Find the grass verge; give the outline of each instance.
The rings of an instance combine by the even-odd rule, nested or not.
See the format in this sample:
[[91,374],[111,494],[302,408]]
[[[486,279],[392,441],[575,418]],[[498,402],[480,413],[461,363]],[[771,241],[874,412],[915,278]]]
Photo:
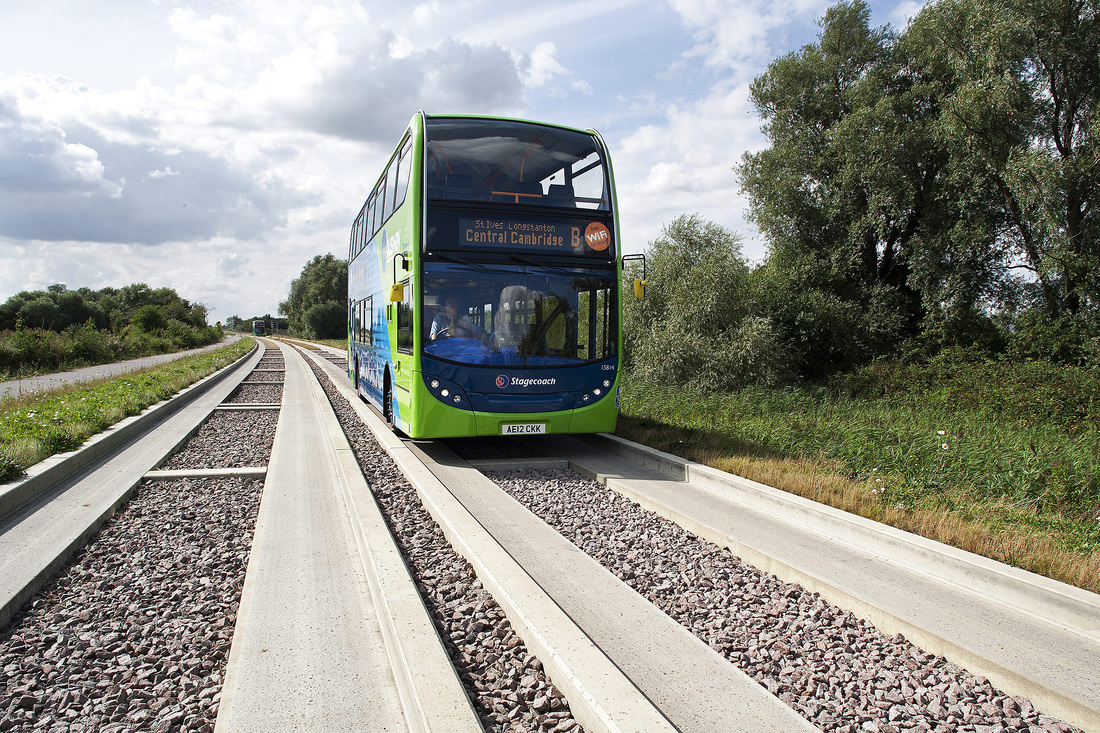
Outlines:
[[[853,391],[848,384],[778,390],[748,389],[736,394],[714,395],[636,383],[624,388],[618,435],[771,486],[1095,592],[1100,592],[1100,453],[1094,412],[1062,408],[1040,415],[1026,391],[1001,380],[1000,401],[950,398],[952,388],[985,377],[984,391],[996,390],[994,376],[966,367],[944,390],[943,399],[931,398],[918,372],[886,389]],[[1091,411],[1092,396],[1082,392]]]
[[53,455],[78,448],[85,440],[127,417],[134,415],[233,362],[250,351],[254,343],[249,337],[215,351],[199,354],[118,377],[0,401],[0,481],[11,480],[23,474],[28,467]]

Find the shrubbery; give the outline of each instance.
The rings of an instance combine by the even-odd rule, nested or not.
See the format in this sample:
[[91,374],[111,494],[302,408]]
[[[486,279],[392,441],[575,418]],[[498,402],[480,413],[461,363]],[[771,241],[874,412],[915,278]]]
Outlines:
[[279,304],[279,312],[288,315],[290,334],[313,339],[337,339],[346,337],[348,328],[348,262],[329,254],[316,256],[305,265],[299,277],[292,281],[287,300]]
[[[753,268],[743,260],[737,235],[697,216],[682,216],[670,223],[646,251],[647,288],[644,299],[623,298],[624,356],[636,379],[657,384],[686,386],[714,392],[731,391],[750,385],[769,387],[808,382],[818,383],[849,372],[857,382],[869,367],[893,362],[943,366],[945,373],[967,361],[1021,366],[1033,362],[1087,369],[1082,373],[1095,382],[1100,360],[1100,324],[1088,313],[1051,316],[1037,306],[994,312],[931,310],[914,327],[897,301],[899,294],[887,288],[869,291],[865,300],[849,299],[811,284],[813,279],[795,263],[773,257]],[[642,275],[640,265],[627,266],[626,281]]]
[[749,268],[741,255],[739,238],[732,233],[697,216],[681,216],[665,228],[663,236],[651,245],[647,258],[647,287],[644,299],[627,298],[624,304],[624,345],[628,363],[642,378],[659,383],[688,384],[704,389],[728,390],[754,383],[781,384],[790,379],[790,358],[774,324],[768,317],[750,316]]
[[221,340],[221,330],[207,325],[205,306],[191,304],[169,288],[151,289],[142,283],[118,289],[68,291],[63,284],[51,286],[47,291],[21,292],[0,305],[0,376],[54,371],[203,346]]

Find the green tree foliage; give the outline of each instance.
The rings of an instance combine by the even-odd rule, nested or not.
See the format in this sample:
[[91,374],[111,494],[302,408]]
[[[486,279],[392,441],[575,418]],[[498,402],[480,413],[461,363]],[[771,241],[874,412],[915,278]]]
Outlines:
[[337,259],[332,253],[316,256],[304,267],[299,277],[292,282],[288,299],[279,305],[279,312],[287,316],[289,320],[291,333],[309,338],[343,338],[347,332],[347,293],[348,265],[346,260]]
[[747,284],[749,269],[742,256],[737,235],[696,215],[680,217],[664,228],[662,237],[651,243],[647,251],[647,289],[643,299],[627,298],[624,303],[624,346],[630,366],[640,378],[664,384],[690,385],[707,389],[733,389],[753,383],[780,384],[789,377],[789,360],[774,324],[768,317],[750,315]]
[[329,301],[311,306],[303,316],[304,329],[312,338],[329,339],[338,339],[346,336],[348,327],[346,305],[333,301]]
[[63,284],[50,285],[45,291],[24,291],[10,297],[0,307],[0,373],[16,374],[39,370],[52,370],[190,348],[215,342],[221,338],[221,331],[206,325],[207,311],[204,305],[191,303],[169,288],[153,289],[141,282],[121,288],[107,288],[97,291],[86,288],[71,291]]
[[1029,271],[1035,283],[1033,299],[1047,314],[1079,314],[1100,296],[1100,110],[1100,5],[1089,0],[942,0],[920,12],[909,31],[914,56],[921,69],[937,75],[946,91],[939,120],[939,141],[950,152],[954,173],[990,190],[990,219],[997,224],[996,235],[1009,247],[1017,266]]
[[[817,42],[776,60],[750,88],[770,147],[744,156],[737,172],[751,203],[750,214],[768,240],[768,260],[753,279],[759,310],[781,327],[805,377],[818,376],[880,356],[926,353],[957,346],[1019,354],[1043,352],[1081,363],[1096,343],[1089,337],[1100,285],[1100,153],[1096,113],[1100,92],[1100,28],[1096,3],[1073,0],[940,0],[925,7],[904,33],[870,26],[866,2],[851,0],[832,6],[823,18]],[[1034,350],[1025,343],[1038,337],[1047,345]],[[1064,311],[1074,322],[1058,320]]]
[[165,313],[158,307],[150,304],[142,306],[131,318],[131,323],[138,326],[143,330],[150,333],[154,332],[167,326],[168,319]]

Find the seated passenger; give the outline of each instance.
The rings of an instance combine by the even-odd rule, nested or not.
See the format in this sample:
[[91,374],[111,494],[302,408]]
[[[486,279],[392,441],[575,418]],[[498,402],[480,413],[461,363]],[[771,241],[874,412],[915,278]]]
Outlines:
[[445,303],[445,311],[435,316],[432,323],[429,335],[429,340],[434,341],[445,338],[459,337],[476,338],[483,340],[488,340],[488,333],[465,315],[458,315],[458,299],[454,296],[447,296]]

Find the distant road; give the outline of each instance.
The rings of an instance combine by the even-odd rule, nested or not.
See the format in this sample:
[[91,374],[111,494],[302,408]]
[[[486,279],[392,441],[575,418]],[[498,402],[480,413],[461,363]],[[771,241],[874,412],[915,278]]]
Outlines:
[[0,381],[0,400],[8,397],[47,391],[66,385],[116,376],[178,359],[195,354],[213,350],[240,340],[243,336],[233,333],[220,342],[205,347],[179,352],[139,358],[120,362],[99,365],[67,371],[7,381]]

